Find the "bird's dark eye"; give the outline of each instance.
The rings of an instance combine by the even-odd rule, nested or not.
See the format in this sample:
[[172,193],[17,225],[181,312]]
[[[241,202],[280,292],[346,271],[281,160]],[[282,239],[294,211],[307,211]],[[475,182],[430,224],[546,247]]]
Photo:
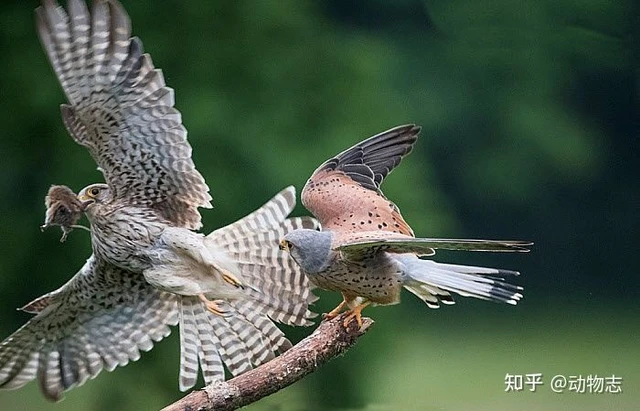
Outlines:
[[94,197],[98,195],[100,191],[98,188],[92,188],[91,190],[90,188],[89,194]]
[[293,247],[293,245],[290,241],[286,241],[286,244],[289,250],[290,248],[290,251]]

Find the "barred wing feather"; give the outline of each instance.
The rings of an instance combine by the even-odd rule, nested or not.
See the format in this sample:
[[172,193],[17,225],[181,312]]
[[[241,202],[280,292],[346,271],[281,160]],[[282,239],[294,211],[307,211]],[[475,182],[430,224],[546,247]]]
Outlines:
[[0,388],[9,389],[19,388],[37,377],[45,397],[58,401],[64,392],[93,378],[103,369],[110,371],[140,358],[140,351],[149,351],[155,343],[170,334],[169,326],[178,323],[176,297],[158,290],[147,284],[141,276],[115,267],[99,260],[92,256],[71,280],[53,294],[47,306],[18,330],[0,344]]
[[43,0],[43,5],[36,10],[38,34],[69,103],[61,107],[64,124],[75,141],[87,148],[98,165],[115,197],[131,203],[149,206],[174,224],[192,229],[201,228],[201,220],[197,207],[211,207],[209,189],[191,159],[191,148],[187,140],[187,130],[183,127],[180,113],[174,107],[174,91],[166,85],[161,71],[155,68],[149,55],[143,53],[141,40],[131,37],[131,26],[126,12],[116,0],[96,0],[91,15],[83,0],[68,0],[68,13],[53,0]]
[[289,255],[278,248],[278,242],[287,233],[299,228],[318,229],[318,224],[315,219],[308,217],[287,218],[295,205],[295,189],[289,186],[260,208],[237,222],[217,230],[207,236],[207,240],[226,251],[235,261],[240,270],[240,274],[251,286],[250,292],[255,299],[250,304],[254,304],[257,311],[266,313],[269,317],[279,322],[292,325],[309,325],[314,315],[307,308],[316,298],[310,291],[309,281]]

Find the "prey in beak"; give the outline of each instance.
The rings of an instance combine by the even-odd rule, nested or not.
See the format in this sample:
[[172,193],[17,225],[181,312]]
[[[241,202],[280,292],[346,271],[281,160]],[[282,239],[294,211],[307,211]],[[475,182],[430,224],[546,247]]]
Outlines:
[[45,223],[39,227],[43,231],[47,228],[53,226],[60,226],[63,233],[60,242],[66,241],[68,234],[75,228],[89,229],[81,225],[76,224],[82,216],[85,206],[76,196],[74,192],[69,187],[58,185],[53,185],[49,190],[45,199],[46,212],[45,217]]

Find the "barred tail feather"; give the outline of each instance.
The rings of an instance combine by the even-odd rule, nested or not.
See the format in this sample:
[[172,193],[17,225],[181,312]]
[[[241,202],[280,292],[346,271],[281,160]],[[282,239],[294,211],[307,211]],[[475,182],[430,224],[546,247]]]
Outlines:
[[206,385],[216,381],[223,381],[225,377],[224,365],[232,375],[239,375],[274,358],[276,352],[283,352],[292,346],[284,335],[266,316],[255,311],[252,306],[245,301],[237,301],[229,304],[221,302],[221,308],[228,313],[224,317],[209,312],[197,297],[182,297],[180,315],[180,334],[181,350],[180,373],[180,389],[185,392],[197,383],[198,372],[200,368]]
[[193,297],[186,297],[182,296],[180,300],[180,312],[179,316],[180,338],[180,358],[179,387],[181,391],[185,391],[196,385],[199,369],[199,339],[195,316],[193,310],[195,305],[203,303]]
[[268,317],[257,312],[256,311],[250,301],[242,301],[234,304],[236,311],[256,328],[259,332],[259,334],[265,338],[264,344],[270,348],[270,351],[275,352],[282,353],[291,348],[292,346],[291,342],[286,338],[284,333],[277,327],[273,323]]
[[524,296],[520,293],[524,288],[506,282],[503,277],[519,275],[518,272],[507,270],[449,264],[443,264],[430,260],[423,260],[413,256],[394,256],[401,264],[405,277],[404,288],[420,298],[431,308],[438,308],[440,303],[453,304],[454,300],[450,293],[454,293],[467,297],[471,297],[515,305]]

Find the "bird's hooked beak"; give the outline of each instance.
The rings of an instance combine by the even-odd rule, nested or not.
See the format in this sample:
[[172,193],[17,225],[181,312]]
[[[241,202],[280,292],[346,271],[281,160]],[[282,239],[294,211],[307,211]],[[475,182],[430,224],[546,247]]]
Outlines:
[[89,205],[93,203],[95,203],[95,199],[91,197],[90,197],[85,193],[83,192],[79,194],[78,193],[77,198],[81,204],[81,210],[84,212]]
[[279,248],[280,250],[288,252],[290,249],[290,242],[284,239],[279,242]]

